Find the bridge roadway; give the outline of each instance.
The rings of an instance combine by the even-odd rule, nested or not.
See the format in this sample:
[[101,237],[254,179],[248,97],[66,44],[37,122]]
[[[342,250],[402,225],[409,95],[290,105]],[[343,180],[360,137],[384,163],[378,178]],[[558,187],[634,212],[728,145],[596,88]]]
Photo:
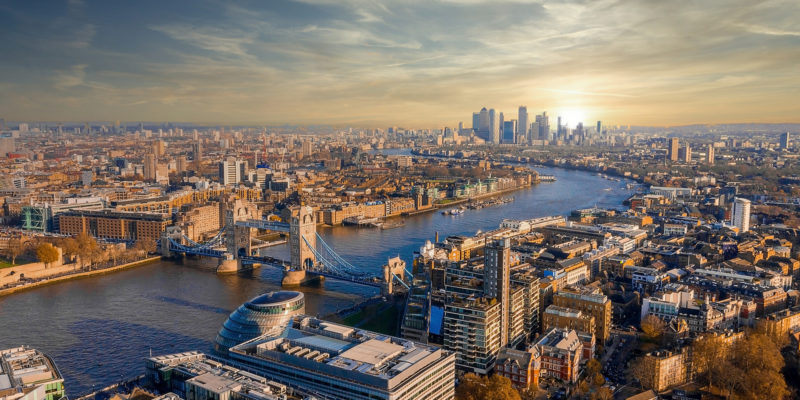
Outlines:
[[[382,284],[379,282],[377,277],[359,277],[322,271],[314,269],[306,269],[306,274],[344,281],[373,287],[382,288]],[[252,264],[257,263],[273,267],[284,268],[288,263],[287,261],[272,257],[266,256],[246,256],[240,258],[242,264]]]

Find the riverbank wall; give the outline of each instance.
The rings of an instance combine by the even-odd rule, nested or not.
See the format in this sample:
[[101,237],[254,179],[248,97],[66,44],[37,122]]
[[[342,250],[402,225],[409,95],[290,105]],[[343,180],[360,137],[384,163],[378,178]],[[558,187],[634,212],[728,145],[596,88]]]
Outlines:
[[[73,265],[67,265],[58,268],[61,270],[51,269],[45,270],[51,273],[47,274],[53,278],[46,278],[42,280],[0,290],[0,297],[21,291],[74,279],[78,279],[88,277],[116,272],[152,263],[161,260],[161,256],[155,256],[133,262],[96,270],[72,273],[74,269]],[[26,278],[32,278],[24,271]],[[0,273],[6,273],[4,268]],[[18,280],[18,274],[13,277]]]

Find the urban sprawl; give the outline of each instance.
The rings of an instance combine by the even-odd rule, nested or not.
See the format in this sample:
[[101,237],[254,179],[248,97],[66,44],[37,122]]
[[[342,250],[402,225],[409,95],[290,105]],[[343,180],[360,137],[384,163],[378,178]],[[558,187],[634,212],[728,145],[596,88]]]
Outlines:
[[[220,328],[212,351],[190,349],[172,354],[142,354],[141,375],[95,393],[71,393],[51,354],[22,344],[0,351],[0,400],[81,398],[158,399],[537,399],[541,398],[616,399],[784,398],[797,395],[800,366],[800,148],[791,139],[797,125],[701,125],[665,128],[576,123],[518,108],[516,119],[490,108],[473,113],[471,123],[437,129],[300,127],[213,127],[163,123],[86,123],[0,122],[2,229],[0,233],[0,296],[70,279],[132,268],[158,260],[198,259],[221,275],[257,268],[281,268],[283,290],[265,293],[241,305]],[[542,167],[584,171],[596,178],[619,183],[629,195],[618,207],[565,210],[557,215],[498,220],[490,229],[471,236],[442,231],[418,246],[419,250],[364,269],[350,264],[317,234],[318,228],[344,225],[351,229],[393,229],[425,214],[465,215],[485,207],[515,207],[514,192],[557,183],[557,177],[539,172]],[[304,287],[328,279],[374,287],[381,295],[329,317],[306,315]],[[280,243],[289,247],[289,260],[266,256],[263,250]],[[402,311],[392,320],[376,304],[395,304]]]

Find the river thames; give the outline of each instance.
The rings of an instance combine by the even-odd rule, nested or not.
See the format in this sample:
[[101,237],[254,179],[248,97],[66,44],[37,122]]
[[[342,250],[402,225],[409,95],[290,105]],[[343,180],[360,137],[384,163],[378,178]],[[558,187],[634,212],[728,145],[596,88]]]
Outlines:
[[[108,275],[66,282],[42,287],[0,298],[0,349],[26,344],[43,351],[53,358],[64,377],[68,395],[74,397],[144,372],[144,359],[151,353],[155,355],[193,350],[210,351],[212,342],[220,326],[230,312],[247,300],[261,293],[280,288],[281,270],[267,267],[235,275],[219,276],[207,269],[167,262],[157,263]],[[377,272],[389,257],[400,256],[410,263],[415,251],[438,232],[441,238],[455,234],[474,235],[477,231],[495,229],[504,218],[518,219],[567,214],[574,209],[592,207],[618,208],[629,193],[624,182],[612,181],[591,173],[553,168],[535,167],[541,174],[555,175],[557,182],[544,183],[508,194],[515,201],[503,205],[468,211],[459,216],[447,216],[434,212],[406,218],[405,225],[387,230],[347,227],[320,228],[320,234],[343,258],[367,271]],[[377,294],[377,289],[330,280],[321,288],[300,288],[306,294],[306,312],[315,315],[324,315],[353,305],[364,298]],[[284,245],[268,249],[268,254],[288,259],[288,251]]]

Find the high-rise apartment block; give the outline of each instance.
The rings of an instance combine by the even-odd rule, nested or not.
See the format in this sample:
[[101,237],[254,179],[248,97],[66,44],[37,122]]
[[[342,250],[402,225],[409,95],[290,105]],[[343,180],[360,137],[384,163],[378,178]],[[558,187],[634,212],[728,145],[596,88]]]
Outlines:
[[713,144],[708,144],[707,149],[706,157],[706,161],[708,165],[714,165],[715,157],[715,150]]
[[484,282],[484,296],[496,299],[500,304],[503,311],[501,317],[501,345],[505,346],[509,340],[508,336],[509,332],[510,295],[510,256],[511,250],[509,238],[496,241],[487,244],[484,251],[484,267],[485,271]]
[[673,162],[677,162],[679,158],[679,139],[677,138],[672,138],[669,140],[668,155],[668,159]]
[[780,149],[783,150],[788,150],[790,146],[790,134],[789,132],[785,132],[780,135]]
[[750,228],[750,215],[751,203],[749,200],[742,198],[735,198],[732,208],[731,215],[731,223],[738,228],[740,233],[748,232]]
[[222,185],[231,185],[240,183],[246,175],[246,162],[242,160],[238,160],[233,157],[229,157],[224,161],[220,162],[219,167],[219,180]]

